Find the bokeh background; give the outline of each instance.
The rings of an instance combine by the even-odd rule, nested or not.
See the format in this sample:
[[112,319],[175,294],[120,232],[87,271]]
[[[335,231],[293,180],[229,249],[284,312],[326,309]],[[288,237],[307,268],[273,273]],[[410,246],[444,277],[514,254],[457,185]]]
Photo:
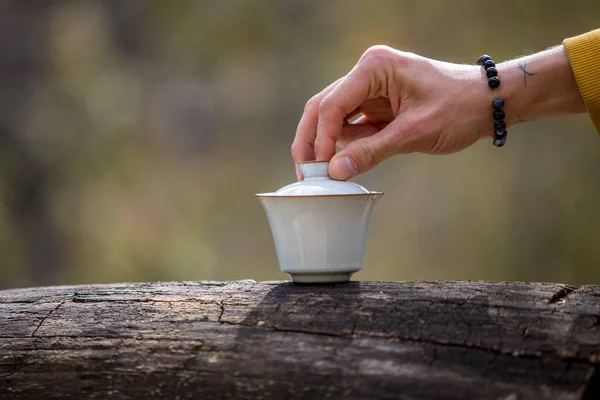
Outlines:
[[[288,279],[278,268],[268,222],[253,193],[274,190],[296,179],[289,150],[306,99],[349,70],[366,48],[381,43],[442,60],[471,63],[486,51],[499,61],[543,49],[574,35],[600,27],[600,2],[596,0],[507,0],[497,3],[474,0],[204,0],[136,0],[76,1],[16,0],[0,2],[0,288],[69,283],[166,280]],[[526,123],[513,129],[507,147],[496,149],[486,140],[459,154],[448,156],[407,155],[395,157],[354,181],[386,193],[374,212],[362,271],[355,280],[466,279],[558,281],[579,284],[600,282],[600,140],[586,115]]]

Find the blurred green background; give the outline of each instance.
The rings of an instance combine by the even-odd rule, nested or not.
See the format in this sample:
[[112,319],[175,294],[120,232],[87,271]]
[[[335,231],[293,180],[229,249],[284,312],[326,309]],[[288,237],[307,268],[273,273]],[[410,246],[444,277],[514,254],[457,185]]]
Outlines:
[[[365,49],[379,43],[452,62],[472,63],[486,51],[499,61],[540,50],[580,33],[600,27],[600,1],[506,0],[501,2],[420,0],[210,0],[0,1],[0,288],[67,283],[168,280],[288,279],[279,271],[267,219],[253,193],[274,190],[296,179],[289,150],[306,99],[350,69]],[[496,149],[486,140],[459,154],[441,157],[418,155],[397,156],[355,180],[369,188],[387,192],[374,213],[362,271],[354,279],[369,280],[452,279],[523,280],[599,283],[600,271],[600,140],[586,115],[527,123],[512,129],[507,147]]]

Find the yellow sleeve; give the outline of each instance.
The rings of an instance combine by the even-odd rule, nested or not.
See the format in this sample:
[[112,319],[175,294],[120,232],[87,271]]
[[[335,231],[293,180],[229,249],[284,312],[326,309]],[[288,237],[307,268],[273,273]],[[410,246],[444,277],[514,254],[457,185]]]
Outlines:
[[580,91],[588,112],[599,134],[600,134],[600,29],[598,29],[578,36],[566,39],[563,42],[566,52],[568,58]]

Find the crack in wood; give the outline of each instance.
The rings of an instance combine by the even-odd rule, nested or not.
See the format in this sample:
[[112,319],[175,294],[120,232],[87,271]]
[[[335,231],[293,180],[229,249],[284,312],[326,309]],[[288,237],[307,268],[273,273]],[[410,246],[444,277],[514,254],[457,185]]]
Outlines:
[[[115,358],[118,352],[123,344],[125,340],[126,339],[121,339],[117,345],[116,345],[114,350],[108,362],[109,366],[111,366],[112,367],[115,362]],[[114,382],[111,378],[109,385],[110,389],[110,393],[112,393],[115,388],[114,386]]]
[[109,364],[113,364],[116,356],[118,352],[123,344],[125,340],[125,338],[122,338],[116,346],[109,360]]
[[228,323],[228,324],[230,323],[226,321],[222,321],[222,317],[223,317],[225,311],[225,307],[224,303],[232,297],[232,295],[229,295],[224,299],[220,301],[217,301],[217,303],[221,309],[217,321],[220,323]]
[[51,314],[59,309],[67,300],[64,300],[53,309],[49,311],[49,313],[41,319],[41,320],[31,335],[33,338],[42,325]]
[[[407,342],[412,342],[445,347],[451,347],[465,349],[471,349],[490,352],[496,355],[501,355],[524,359],[535,360],[543,359],[549,357],[542,357],[541,355],[529,354],[509,349],[504,350],[500,350],[488,347],[478,345],[464,344],[457,343],[445,340],[437,340],[427,339],[422,337],[414,338],[401,335],[381,335],[365,334],[365,332],[348,334],[340,333],[340,334],[307,330],[294,328],[294,329],[281,328],[276,326],[272,326],[263,328],[270,329],[278,332],[282,332],[304,334],[324,336],[341,338],[355,336],[362,337],[386,339],[395,339]],[[589,361],[576,358],[564,357],[563,359],[582,364],[593,364]],[[233,325],[243,325],[226,322],[225,323]],[[255,327],[254,325],[244,325],[249,327]],[[260,329],[264,327],[257,327],[256,328]]]
[[10,300],[6,301],[0,300],[0,304],[30,304],[35,303],[43,299],[43,297],[40,297],[35,299],[19,300]]
[[565,286],[558,290],[552,297],[549,301],[548,303],[550,304],[554,304],[561,305],[565,303],[567,299],[568,296],[572,293],[577,290],[577,287],[571,286],[566,286],[565,284]]
[[74,303],[98,303],[125,304],[148,303],[180,303],[203,304],[214,304],[219,302],[215,300],[208,300],[210,301],[194,298],[182,300],[164,300],[147,298],[145,299],[108,299],[92,298],[88,299],[80,297],[72,299]]

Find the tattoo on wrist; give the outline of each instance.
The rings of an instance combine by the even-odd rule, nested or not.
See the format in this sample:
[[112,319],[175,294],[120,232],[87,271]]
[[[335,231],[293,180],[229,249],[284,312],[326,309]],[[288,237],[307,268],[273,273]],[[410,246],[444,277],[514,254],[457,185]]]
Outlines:
[[524,75],[524,85],[526,88],[527,84],[527,77],[537,75],[527,70],[527,63],[524,61],[521,62],[519,62],[518,67],[523,73]]

